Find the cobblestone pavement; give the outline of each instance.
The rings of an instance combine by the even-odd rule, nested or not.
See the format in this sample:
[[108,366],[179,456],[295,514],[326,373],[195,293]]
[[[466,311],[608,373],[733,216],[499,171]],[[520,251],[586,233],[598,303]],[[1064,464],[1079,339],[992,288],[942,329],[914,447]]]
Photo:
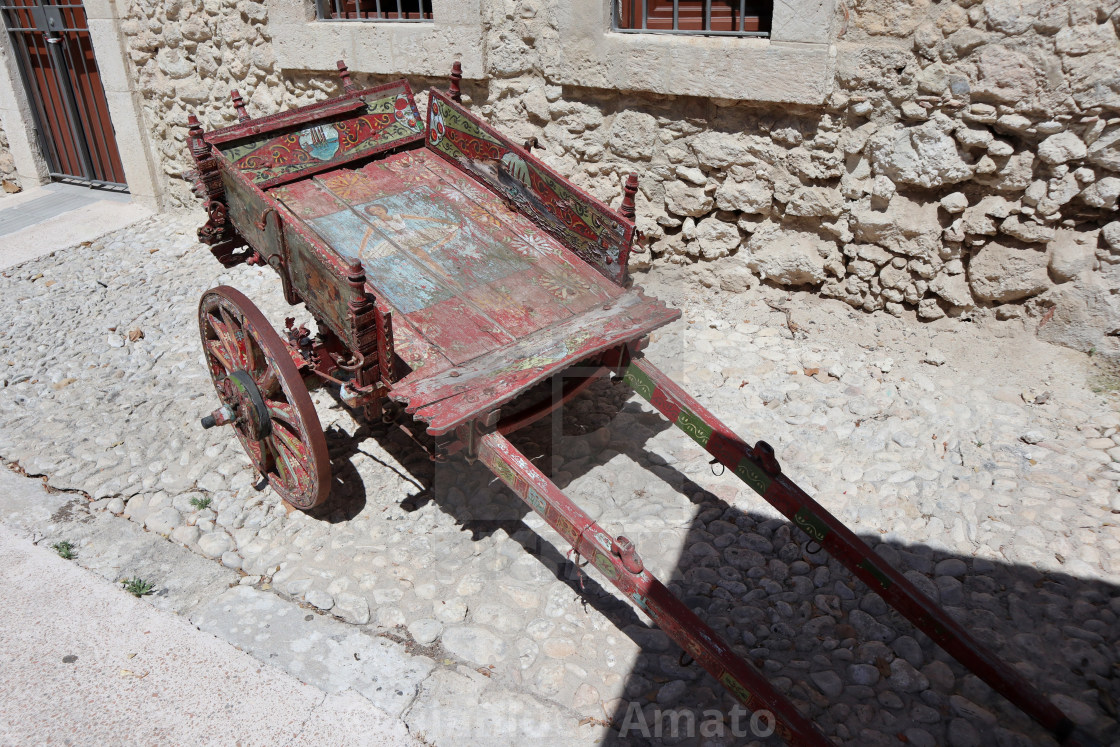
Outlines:
[[[193,238],[197,215],[161,215],[95,242],[13,268],[0,276],[0,306],[11,323],[0,339],[0,457],[56,487],[88,493],[92,509],[114,512],[243,574],[242,585],[281,594],[406,647],[432,673],[407,683],[395,701],[413,733],[437,743],[513,743],[536,735],[544,743],[744,743],[708,710],[730,717],[733,700],[698,667],[681,665],[677,648],[588,568],[576,571],[559,539],[480,466],[457,461],[434,468],[404,435],[381,424],[358,424],[325,388],[312,393],[327,435],[336,477],[330,502],[313,514],[289,513],[255,477],[231,433],[196,426],[217,401],[201,359],[195,315],[199,294],[220,282],[241,288],[278,326],[290,311],[272,272],[245,266],[225,271]],[[1120,403],[1105,374],[1083,355],[1037,342],[1014,327],[982,328],[947,319],[930,325],[856,312],[841,304],[764,288],[748,296],[710,294],[666,269],[639,282],[685,311],[685,319],[657,336],[647,354],[745,438],[772,442],[787,473],[1053,698],[1077,722],[1114,739],[1120,690]],[[603,381],[567,408],[561,418],[518,433],[513,440],[608,531],[632,537],[649,566],[821,726],[843,744],[986,745],[1053,744],[1034,724],[958,665],[730,475],[714,475],[705,453],[622,386]],[[642,736],[669,709],[692,709],[696,737]],[[503,688],[500,703],[482,691],[492,684]]]

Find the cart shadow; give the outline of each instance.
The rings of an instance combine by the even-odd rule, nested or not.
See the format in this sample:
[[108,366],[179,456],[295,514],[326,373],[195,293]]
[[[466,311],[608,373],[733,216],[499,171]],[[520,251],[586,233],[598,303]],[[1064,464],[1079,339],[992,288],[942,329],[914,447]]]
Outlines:
[[[938,744],[949,744],[948,728],[973,703],[982,711],[971,723],[991,722],[980,743],[1007,745],[1054,744],[1042,729],[960,665],[788,521],[771,513],[743,510],[709,491],[645,447],[651,438],[673,426],[658,415],[626,401],[627,391],[603,380],[567,406],[575,410],[562,427],[565,437],[609,423],[631,435],[621,453],[690,502],[696,509],[672,571],[660,579],[743,658],[760,671],[825,733],[838,736],[843,744],[885,745],[908,741],[907,730],[923,730]],[[393,425],[365,424],[353,436],[337,433],[330,440],[336,472],[351,487],[320,508],[325,518],[353,516],[364,506],[364,485],[347,458],[359,452],[377,458],[359,445],[370,437],[405,470],[379,459],[418,489],[400,505],[409,512],[433,502],[476,540],[501,530],[640,648],[618,701],[612,704],[604,745],[688,744],[725,745],[781,743],[731,728],[748,728],[750,715],[736,722],[736,701],[696,663],[682,665],[680,649],[644,617],[522,521],[531,511],[484,467],[458,458],[447,464],[431,464],[421,448]],[[1044,694],[1069,696],[1111,730],[1104,743],[1120,737],[1116,724],[1120,687],[1120,586],[1011,563],[983,562],[930,548],[860,535],[873,549],[933,596],[984,645],[1026,674]],[[554,461],[556,429],[548,418],[510,436],[511,441],[562,489],[615,456],[613,451]],[[904,704],[893,692],[900,684],[888,680],[893,659],[904,658],[934,684]],[[849,664],[871,664],[884,675],[873,685],[853,684],[849,678]],[[728,564],[722,551],[731,544],[757,553],[758,562],[746,569]],[[832,669],[843,686],[842,698],[828,695],[811,675]],[[936,577],[935,568],[954,558],[968,569],[959,583]],[[609,403],[590,419],[580,402]],[[470,502],[478,494],[489,498],[481,511]]]
[[[980,744],[1018,745],[1055,744],[1047,732],[966,669],[783,517],[739,509],[674,469],[663,465],[651,470],[698,506],[673,572],[660,579],[743,658],[759,671],[824,733],[840,737],[840,743],[872,747],[920,740],[911,730],[923,730],[930,744],[954,744],[954,721],[965,715],[980,732]],[[882,536],[861,534],[860,538],[931,597],[999,659],[1012,665],[1049,698],[1059,694],[1077,702],[1067,715],[1096,717],[1088,731],[1107,744],[1120,744],[1120,586],[1008,562],[985,562],[918,544],[884,541]],[[738,707],[731,695],[698,665],[680,666],[680,649],[665,636],[657,646],[643,648],[628,676],[623,695],[610,716],[611,730],[599,744],[623,747],[663,744],[783,744],[777,737],[765,738],[765,718],[754,733],[750,712]],[[891,677],[890,663],[898,657],[910,663],[933,686],[903,703],[894,691],[906,692],[905,675]],[[721,550],[731,545],[757,553],[758,563],[744,570],[730,565]],[[872,686],[851,684],[848,664],[871,664],[882,674]],[[659,464],[657,456],[639,448],[628,454],[648,468]],[[829,670],[839,675],[822,686],[810,675]],[[821,691],[842,684],[842,696]],[[672,688],[674,680],[688,683],[682,691]]]

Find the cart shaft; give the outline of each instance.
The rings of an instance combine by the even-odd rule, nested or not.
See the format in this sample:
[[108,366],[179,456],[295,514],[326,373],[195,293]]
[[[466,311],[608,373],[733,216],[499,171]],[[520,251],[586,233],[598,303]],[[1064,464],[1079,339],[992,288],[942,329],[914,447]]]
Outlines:
[[635,604],[639,607],[746,707],[753,710],[769,710],[776,719],[776,731],[788,744],[810,747],[824,747],[832,744],[780,693],[756,670],[733,653],[730,647],[644,567],[632,544],[624,536],[613,539],[576,505],[501,434],[494,431],[481,439],[478,456],[487,467],[572,545],[577,554],[587,559]]
[[632,388],[816,542],[928,636],[980,678],[1067,745],[1082,744],[1083,737],[1072,736],[1073,724],[1068,717],[1016,670],[980,644],[966,630],[871,549],[872,548],[783,474],[770,446],[761,441],[752,448],[645,358],[634,358],[624,373],[624,379]]

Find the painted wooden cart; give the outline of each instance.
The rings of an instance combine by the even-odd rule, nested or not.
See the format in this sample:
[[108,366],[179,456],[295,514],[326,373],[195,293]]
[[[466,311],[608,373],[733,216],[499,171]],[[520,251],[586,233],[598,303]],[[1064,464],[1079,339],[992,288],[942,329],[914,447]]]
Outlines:
[[194,186],[209,215],[198,236],[224,264],[268,264],[279,273],[288,303],[304,303],[316,322],[316,334],[289,321],[280,335],[240,292],[222,285],[203,294],[198,315],[204,351],[221,405],[202,424],[231,425],[257,469],[286,502],[310,510],[326,498],[331,481],[326,442],[304,382],[306,376],[335,384],[343,401],[371,418],[391,420],[434,437],[431,457],[479,459],[747,708],[773,712],[778,733],[791,745],[830,744],[792,704],[647,571],[633,543],[598,526],[504,437],[586,386],[592,376],[573,378],[560,397],[527,408],[513,404],[535,386],[577,365],[620,378],[724,465],[952,655],[1068,745],[1091,743],[1051,701],[972,636],[785,475],[767,443],[747,444],[641,355],[649,333],[680,316],[630,283],[626,263],[633,240],[636,176],[628,177],[618,212],[593,199],[461,106],[457,65],[448,92],[431,91],[425,123],[406,81],[358,91],[339,62],[344,93],[335,98],[264,118],[250,119],[236,90],[233,95],[239,124],[205,134],[192,116],[188,143],[197,167]]

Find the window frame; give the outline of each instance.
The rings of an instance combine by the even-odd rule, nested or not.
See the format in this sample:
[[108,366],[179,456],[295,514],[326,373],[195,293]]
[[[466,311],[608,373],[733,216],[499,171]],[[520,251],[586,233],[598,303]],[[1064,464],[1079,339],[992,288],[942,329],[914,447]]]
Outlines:
[[[418,3],[420,18],[400,17],[406,14],[404,7],[405,0],[373,0],[374,10],[361,11],[360,7],[363,3],[368,5],[371,0],[351,0],[357,9],[355,17],[348,17],[342,13],[348,0],[314,0],[316,21],[372,22],[381,23],[432,23],[435,19],[433,5],[435,0],[413,0]],[[389,15],[393,12],[391,5],[396,7],[396,17]]]
[[[697,29],[680,28],[681,15],[680,0],[660,0],[664,3],[671,2],[673,7],[673,29],[651,28],[649,24],[651,6],[659,0],[611,0],[611,31],[620,33],[667,34],[676,35],[744,37],[751,38],[769,38],[771,21],[773,13],[773,1],[769,2],[770,13],[764,16],[747,16],[747,4],[758,5],[758,0],[738,0],[739,29],[735,30],[720,30],[712,29],[712,18],[713,0],[703,0],[702,24],[703,28]],[[623,26],[626,14],[624,8],[627,4],[632,16],[639,7],[642,22],[641,27]],[[753,17],[759,19],[760,24],[768,27],[755,30],[746,30],[746,20]],[[727,0],[734,16],[735,11],[734,0]]]
[[566,0],[552,3],[558,44],[556,53],[540,61],[545,76],[556,84],[584,88],[639,92],[730,101],[748,101],[819,106],[826,101],[834,86],[836,49],[834,39],[838,0],[786,0],[775,2],[770,38],[616,32],[612,28],[612,0]]
[[[479,80],[485,77],[481,0],[430,0],[433,16],[432,22],[371,19],[318,19],[317,0],[263,0],[268,10],[267,24],[279,70],[303,74],[312,71],[335,71],[337,60],[344,59],[352,72],[397,77],[404,75],[426,76],[445,79],[455,61],[461,61],[464,79]],[[381,0],[382,4],[395,4],[395,0]]]

